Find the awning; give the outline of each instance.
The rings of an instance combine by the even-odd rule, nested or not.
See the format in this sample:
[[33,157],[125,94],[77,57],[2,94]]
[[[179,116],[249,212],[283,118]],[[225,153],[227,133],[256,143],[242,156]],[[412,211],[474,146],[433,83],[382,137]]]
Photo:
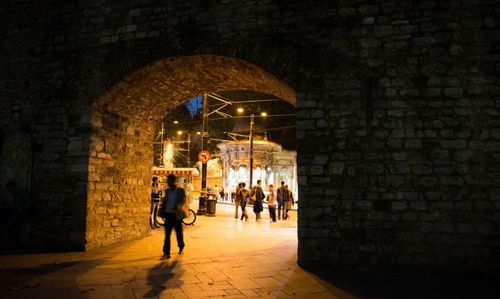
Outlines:
[[169,169],[165,168],[153,167],[153,175],[166,175],[173,174],[177,176],[199,176],[199,171],[195,168],[171,168]]

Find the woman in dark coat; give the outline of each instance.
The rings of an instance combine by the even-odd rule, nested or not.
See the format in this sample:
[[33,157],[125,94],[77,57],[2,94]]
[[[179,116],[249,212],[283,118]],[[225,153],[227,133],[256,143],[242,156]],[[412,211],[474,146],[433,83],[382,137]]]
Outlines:
[[253,206],[253,210],[256,215],[256,221],[260,220],[261,219],[261,215],[260,215],[263,210],[263,200],[265,197],[264,193],[261,186],[261,180],[257,180],[257,184],[253,190],[253,192],[252,196],[255,195],[255,201]]

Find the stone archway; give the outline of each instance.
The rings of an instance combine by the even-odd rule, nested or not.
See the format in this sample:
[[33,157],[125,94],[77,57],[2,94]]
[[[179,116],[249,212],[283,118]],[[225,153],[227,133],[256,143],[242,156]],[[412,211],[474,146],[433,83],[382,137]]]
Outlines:
[[86,248],[91,249],[144,236],[150,230],[147,226],[148,216],[149,181],[151,176],[152,134],[153,125],[172,110],[187,100],[204,92],[212,92],[228,90],[250,90],[273,95],[295,105],[296,101],[295,91],[280,80],[255,65],[239,59],[224,56],[206,55],[194,55],[169,58],[157,61],[142,68],[125,77],[94,103],[92,114],[92,133],[90,138],[89,159],[89,178],[87,208]]
[[[193,55],[168,58],[154,62],[128,75],[115,85],[113,89],[106,93],[96,101],[95,106],[107,111],[128,117],[144,120],[159,120],[167,113],[190,97],[207,92],[211,92],[236,89],[257,91],[273,95],[283,99],[295,105],[296,99],[295,91],[291,88],[269,73],[254,65],[240,59],[225,56],[207,55]],[[151,109],[154,105],[155,109]]]

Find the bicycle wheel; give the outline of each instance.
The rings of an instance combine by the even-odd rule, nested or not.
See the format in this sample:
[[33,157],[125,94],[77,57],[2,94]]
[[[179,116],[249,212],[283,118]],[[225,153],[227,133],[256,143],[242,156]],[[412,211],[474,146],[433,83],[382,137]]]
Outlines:
[[161,225],[159,226],[164,226],[165,224],[165,219],[157,215],[156,216],[156,224]]
[[191,209],[189,209],[187,215],[188,216],[181,221],[186,225],[193,225],[196,220],[196,213]]

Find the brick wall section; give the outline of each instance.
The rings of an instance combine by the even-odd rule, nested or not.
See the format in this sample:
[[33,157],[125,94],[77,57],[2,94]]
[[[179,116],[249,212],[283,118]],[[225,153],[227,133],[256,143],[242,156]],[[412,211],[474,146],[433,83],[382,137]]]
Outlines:
[[90,139],[89,178],[87,208],[86,249],[92,249],[127,240],[139,238],[149,232],[149,209],[150,181],[152,165],[152,132],[151,128],[142,123],[105,111],[95,109],[92,121],[94,133]]
[[[314,5],[297,1],[150,1],[114,3],[98,0],[71,4],[26,8],[23,2],[0,4],[3,42],[1,48],[1,105],[10,111],[0,113],[0,122],[5,128],[16,130],[27,121],[34,130],[33,139],[47,144],[40,157],[56,170],[44,174],[48,178],[58,178],[57,164],[66,165],[67,176],[78,163],[64,152],[71,138],[81,138],[83,149],[89,146],[86,116],[92,105],[121,79],[155,61],[187,54],[208,54],[237,57],[267,71],[297,91],[297,129],[301,208],[299,218],[299,260],[301,264],[318,263],[350,268],[500,269],[499,139],[499,59],[500,25],[497,18],[500,8],[498,1],[315,1]],[[65,193],[58,202],[55,194],[48,195],[42,202],[47,212],[60,210],[58,203],[86,200],[85,194],[78,198]],[[41,115],[51,115],[51,108],[75,113],[66,120],[50,120],[44,125]],[[66,211],[56,218],[44,218],[43,226],[61,223]],[[72,230],[61,229],[60,238],[67,239]],[[62,133],[43,137],[41,131]],[[49,191],[47,182],[40,187]]]
[[497,128],[500,89],[494,85],[498,82],[498,40],[487,27],[492,17],[473,17],[480,12],[477,6],[444,8],[427,1],[417,9],[392,6],[388,4],[358,7],[355,13],[363,23],[372,25],[350,30],[350,42],[339,44],[339,52],[355,55],[368,69],[343,73],[332,70],[318,76],[318,80],[326,78],[324,92],[318,95],[306,95],[298,100],[297,120],[299,145],[298,151],[301,198],[308,197],[312,200],[301,203],[299,237],[299,262],[322,263],[325,259],[342,268],[422,268],[455,269],[499,268],[499,230],[498,173]]

